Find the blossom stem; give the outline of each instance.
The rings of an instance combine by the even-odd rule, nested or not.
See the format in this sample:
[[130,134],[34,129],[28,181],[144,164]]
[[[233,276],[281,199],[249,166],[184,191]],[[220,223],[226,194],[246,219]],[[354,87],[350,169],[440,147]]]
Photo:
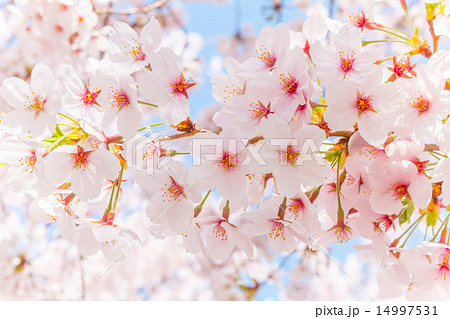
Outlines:
[[410,43],[405,41],[399,40],[375,40],[371,41],[363,41],[363,46],[365,46],[369,44],[378,43],[400,43],[407,44],[409,45]]
[[388,57],[383,59],[378,60],[373,64],[377,64],[378,65],[382,63],[383,62],[390,60],[391,60],[396,56],[390,56],[392,57]]
[[450,239],[450,232],[449,232],[447,240],[447,245],[449,245]]
[[412,21],[412,20],[409,14],[408,9],[405,5],[403,8],[405,12],[406,17],[409,24],[413,33],[414,33],[414,27]]
[[173,156],[178,155],[190,155],[190,152],[179,152],[175,151],[173,154]]
[[149,128],[150,127],[154,127],[156,126],[163,125],[166,123],[160,122],[152,124],[139,128],[137,131],[139,132]]
[[78,125],[78,127],[81,127],[80,123],[71,117],[62,113],[58,112],[57,114],[68,119],[74,123]]
[[383,32],[393,35],[402,39],[406,41],[409,41],[409,39],[401,35],[395,33],[391,31],[386,30],[381,28],[374,28],[374,30],[382,31]]
[[401,244],[400,248],[403,248],[406,243],[410,237],[412,235],[419,224],[421,222],[417,222],[420,220],[421,220],[422,217],[426,215],[427,214],[423,214],[418,220],[409,234],[402,245]]
[[222,212],[222,216],[227,222],[229,217],[230,211],[229,204],[229,200],[227,200],[226,203],[225,207],[224,207]]
[[407,37],[411,37],[411,35],[401,30],[394,28],[386,26],[383,26],[384,29],[390,30],[396,32],[401,33],[407,36]]
[[397,239],[393,240],[399,242],[400,240],[413,226],[421,221],[421,219],[427,214],[422,214],[418,219],[411,224],[405,232],[403,232]]
[[114,202],[113,209],[115,212],[115,210],[117,203],[121,187],[122,178],[123,176],[124,166],[122,166],[121,169],[118,179],[118,182],[116,196]]
[[108,206],[106,210],[107,211],[109,212],[110,211],[112,207],[112,203],[115,192],[115,189],[117,181],[118,180],[114,180],[113,182],[113,186],[111,192],[110,198]]
[[212,190],[211,188],[206,194],[200,203],[194,209],[194,218],[198,216],[200,213],[206,200],[209,196]]
[[62,136],[51,145],[49,149],[49,152],[53,151],[55,148],[62,144],[65,139],[72,134],[78,131],[80,129],[78,128],[77,128],[70,131]]
[[156,108],[158,107],[157,105],[147,102],[139,100],[138,99],[138,103],[150,106],[152,106]]
[[278,212],[278,216],[280,220],[284,220],[285,214],[286,213],[287,199],[288,198],[284,197],[282,202],[280,206],[279,207]]
[[432,151],[427,151],[430,153],[435,155],[440,156],[444,158],[447,158],[448,156],[444,154],[438,153],[440,152]]
[[58,122],[57,125],[60,125],[68,127],[75,129],[75,128],[79,128],[79,127],[72,125],[64,123],[62,123]]
[[434,236],[430,241],[430,242],[434,242],[434,241],[440,232],[444,225],[446,225],[448,222],[448,220],[450,216],[450,214],[448,214],[446,218],[439,228],[437,232],[436,232]]
[[338,201],[338,224],[341,223],[343,223],[345,215],[344,211],[341,204],[340,191],[340,173],[339,175],[340,169],[340,164],[341,152],[339,152],[337,163],[337,172],[336,189]]
[[[76,124],[79,130],[81,130],[83,133],[88,134],[82,127],[80,123],[76,120],[69,116],[59,112],[57,114],[63,117],[64,117],[69,120]],[[59,123],[57,124],[62,124],[68,126],[67,124]]]

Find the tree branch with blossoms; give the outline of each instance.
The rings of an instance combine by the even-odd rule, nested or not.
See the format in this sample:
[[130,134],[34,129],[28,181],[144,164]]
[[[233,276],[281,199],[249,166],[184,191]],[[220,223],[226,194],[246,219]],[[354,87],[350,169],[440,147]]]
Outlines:
[[[300,25],[279,24],[263,27],[254,42],[254,51],[243,60],[239,53],[223,59],[224,72],[211,77],[212,96],[218,104],[195,116],[191,113],[192,96],[201,84],[200,59],[191,55],[187,40],[181,50],[168,41],[169,34],[180,31],[186,39],[188,34],[171,2],[162,0],[119,10],[111,1],[104,7],[98,7],[99,2],[85,1],[80,5],[58,4],[42,0],[46,9],[64,17],[51,25],[39,9],[28,8],[26,3],[11,4],[35,13],[27,17],[31,27],[17,41],[36,28],[36,38],[48,28],[68,51],[52,45],[56,57],[67,57],[67,61],[46,59],[45,54],[15,76],[4,79],[0,91],[3,101],[0,128],[1,173],[5,184],[14,192],[28,194],[32,200],[27,212],[31,219],[44,223],[55,223],[62,237],[76,243],[84,262],[99,251],[112,262],[124,261],[141,238],[126,226],[127,202],[139,193],[140,211],[152,224],[154,238],[177,237],[187,252],[204,256],[212,265],[225,264],[239,254],[246,260],[253,260],[261,250],[272,256],[300,251],[316,253],[321,248],[363,237],[366,244],[355,245],[355,250],[384,267],[376,275],[383,283],[387,275],[398,289],[390,295],[380,287],[380,296],[412,297],[403,292],[414,290],[419,298],[431,289],[441,299],[448,298],[450,271],[449,221],[450,201],[450,92],[450,52],[439,48],[449,37],[450,3],[427,1],[413,11],[404,0],[395,5],[371,0],[350,14],[343,15],[337,2],[329,2],[334,18],[326,16],[327,10],[310,13]],[[237,286],[251,299],[262,285],[277,274],[277,268],[266,276]],[[397,13],[396,25],[382,25],[384,11]],[[280,20],[286,3],[275,0],[270,8]],[[99,33],[98,18],[105,15],[104,25],[116,20],[105,35]],[[174,17],[152,15],[154,10],[167,8]],[[240,3],[236,4],[239,37],[241,32]],[[407,276],[394,276],[400,268]]]

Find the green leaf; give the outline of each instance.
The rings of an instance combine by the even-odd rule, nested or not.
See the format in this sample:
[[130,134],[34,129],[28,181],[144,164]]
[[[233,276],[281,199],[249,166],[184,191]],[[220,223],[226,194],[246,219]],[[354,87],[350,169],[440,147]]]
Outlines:
[[413,202],[409,201],[407,205],[401,210],[399,218],[399,224],[401,225],[406,222],[410,223],[410,218],[414,210],[414,206]]
[[425,213],[427,214],[426,218],[427,226],[435,226],[437,221],[437,213],[435,212],[429,212]]
[[64,134],[58,125],[56,125],[56,129],[54,134],[53,135],[54,137],[56,133],[58,137],[60,137],[64,135]]

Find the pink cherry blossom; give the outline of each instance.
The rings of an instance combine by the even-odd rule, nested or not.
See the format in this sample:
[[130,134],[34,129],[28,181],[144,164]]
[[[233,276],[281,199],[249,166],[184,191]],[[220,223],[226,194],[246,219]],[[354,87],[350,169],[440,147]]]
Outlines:
[[194,207],[193,203],[201,202],[201,196],[198,190],[197,179],[192,178],[186,166],[180,162],[173,161],[168,163],[165,170],[160,172],[155,172],[154,176],[146,175],[138,176],[138,182],[141,186],[157,192],[151,198],[147,207],[147,215],[153,223],[160,223],[168,222],[171,229],[176,232],[181,233],[187,233],[191,227],[194,216]]
[[40,136],[44,133],[48,134],[54,130],[56,126],[56,114],[61,106],[61,99],[59,91],[57,87],[53,73],[46,65],[38,62],[31,73],[31,80],[29,84],[18,78],[11,78],[4,80],[1,89],[1,95],[12,109],[8,114],[3,124],[14,129],[15,132],[27,134],[29,132],[31,136],[36,137]]
[[71,186],[78,198],[84,201],[95,199],[100,194],[103,184],[103,180],[107,178],[113,180],[118,176],[120,169],[119,161],[111,152],[101,149],[87,151],[82,147],[78,146],[70,152],[56,150],[47,155],[44,162],[44,175],[48,182],[54,184],[59,185],[65,182],[71,182]]
[[152,57],[153,64],[152,71],[143,73],[139,81],[140,91],[146,101],[157,105],[159,113],[164,122],[175,125],[189,117],[189,96],[190,88],[195,85],[190,79],[185,77],[180,59],[170,48],[162,48],[159,52],[155,53]]
[[377,50],[362,47],[361,35],[359,30],[356,27],[344,25],[339,31],[334,40],[331,44],[332,46],[330,50],[326,50],[322,44],[318,42],[310,50],[313,62],[316,66],[319,79],[324,86],[329,86],[339,79],[345,79],[353,83],[357,83],[363,81],[377,66],[373,64],[377,58],[378,54]]

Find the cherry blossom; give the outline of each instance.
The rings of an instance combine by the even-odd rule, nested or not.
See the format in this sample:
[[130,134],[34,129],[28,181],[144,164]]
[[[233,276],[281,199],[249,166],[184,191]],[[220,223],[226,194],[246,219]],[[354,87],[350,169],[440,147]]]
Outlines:
[[338,79],[345,79],[357,83],[365,79],[376,67],[374,63],[378,55],[377,50],[365,48],[362,47],[360,31],[352,26],[342,26],[335,39],[331,44],[331,49],[326,50],[322,44],[317,42],[310,50],[313,61],[316,64],[318,76],[322,84],[328,86]]
[[417,171],[415,165],[409,163],[405,165],[398,164],[376,163],[371,166],[370,183],[372,187],[372,193],[370,199],[370,204],[375,211],[381,213],[396,214],[402,209],[403,205],[401,199],[406,198],[412,200],[417,207],[421,208],[425,208],[428,204],[431,198],[431,185],[428,181],[428,178],[422,175],[417,175]]
[[324,132],[315,126],[307,126],[303,127],[296,132],[292,132],[292,129],[279,118],[274,117],[261,124],[263,135],[268,141],[264,144],[261,151],[264,159],[268,161],[268,166],[262,166],[261,169],[266,173],[272,173],[275,179],[278,192],[286,196],[294,196],[300,189],[301,185],[308,186],[315,186],[321,184],[330,172],[329,166],[317,153],[318,147],[322,142],[325,137]]
[[126,23],[122,22],[115,22],[113,31],[111,33],[111,39],[108,51],[111,63],[121,74],[130,74],[143,69],[151,64],[151,55],[159,48],[161,41],[161,28],[159,22],[153,16],[148,23],[143,28],[140,35]]
[[98,126],[102,122],[104,114],[102,107],[98,102],[97,99],[101,93],[101,89],[92,86],[90,80],[84,83],[82,81],[75,73],[69,72],[71,73],[66,74],[65,84],[66,90],[63,96],[63,103],[68,112],[76,118],[89,125],[94,126]]
[[12,128],[17,133],[22,133],[26,134],[29,132],[31,136],[36,137],[54,131],[56,124],[56,114],[61,106],[61,99],[58,91],[53,73],[46,65],[39,63],[33,69],[31,76],[31,80],[29,84],[18,78],[11,78],[4,80],[1,89],[1,96],[13,109],[8,114],[3,124]]
[[222,262],[226,260],[236,246],[244,250],[249,257],[253,257],[253,247],[251,242],[244,232],[238,229],[235,225],[231,224],[223,217],[212,216],[199,220],[202,227],[202,236],[205,240],[205,249],[212,260],[218,262]]
[[[214,30],[194,27],[197,17],[183,1],[99,0],[24,0],[5,3],[0,13],[0,43],[2,47],[0,118],[0,231],[1,298],[8,299],[190,299],[246,300],[263,299],[269,289],[271,298],[301,300],[361,299],[446,300],[450,298],[450,227],[450,161],[450,97],[449,1],[295,1],[290,4],[275,0],[260,11],[267,21],[262,25],[241,24],[241,10],[258,4],[235,5],[235,24],[231,33],[215,38]],[[227,1],[209,1],[208,10],[218,9],[228,13]],[[351,253],[341,253],[340,245],[348,241]]]
[[388,83],[382,84],[383,80],[383,73],[380,68],[372,73],[362,82],[356,85],[348,81],[342,80],[329,87],[326,93],[326,99],[328,101],[328,107],[325,112],[324,117],[330,128],[338,130],[351,130],[356,123],[362,138],[373,145],[381,145],[386,139],[389,132],[393,131],[393,129],[386,120],[392,113],[399,109],[403,101],[401,92],[401,88],[394,83]]
[[43,186],[39,183],[42,178],[43,162],[41,151],[41,145],[34,141],[30,141],[19,139],[9,138],[0,142],[0,151],[4,163],[7,164],[7,172],[4,181],[14,192],[25,192],[31,189],[37,190],[39,185]]
[[128,138],[135,134],[141,122],[142,115],[137,106],[137,93],[136,84],[133,78],[125,75],[118,77],[99,72],[96,77],[92,79],[92,85],[98,89],[102,94],[99,95],[96,100],[103,109],[105,113],[103,119],[104,124],[112,121],[117,117],[117,131],[126,138]]
[[100,194],[104,179],[115,179],[119,173],[120,167],[118,159],[110,152],[103,149],[87,150],[80,146],[76,146],[71,152],[67,152],[55,150],[46,157],[44,165],[44,175],[48,182],[58,185],[68,181],[71,181],[71,187],[79,198],[84,201],[95,199]]
[[194,203],[200,202],[201,196],[198,191],[197,180],[192,178],[189,174],[188,169],[185,165],[177,161],[172,161],[167,164],[165,171],[157,172],[152,176],[144,175],[138,177],[139,184],[148,189],[156,191],[150,200],[147,209],[147,215],[153,223],[163,223],[167,221],[172,229],[176,232],[183,233],[187,233],[192,224],[194,213]]
[[195,85],[189,78],[187,80],[183,72],[180,58],[169,48],[162,48],[159,52],[155,53],[152,58],[153,64],[152,71],[143,73],[140,83],[141,93],[146,101],[154,104],[158,106],[159,115],[166,122],[175,125],[186,119],[189,115],[189,96],[190,88]]

